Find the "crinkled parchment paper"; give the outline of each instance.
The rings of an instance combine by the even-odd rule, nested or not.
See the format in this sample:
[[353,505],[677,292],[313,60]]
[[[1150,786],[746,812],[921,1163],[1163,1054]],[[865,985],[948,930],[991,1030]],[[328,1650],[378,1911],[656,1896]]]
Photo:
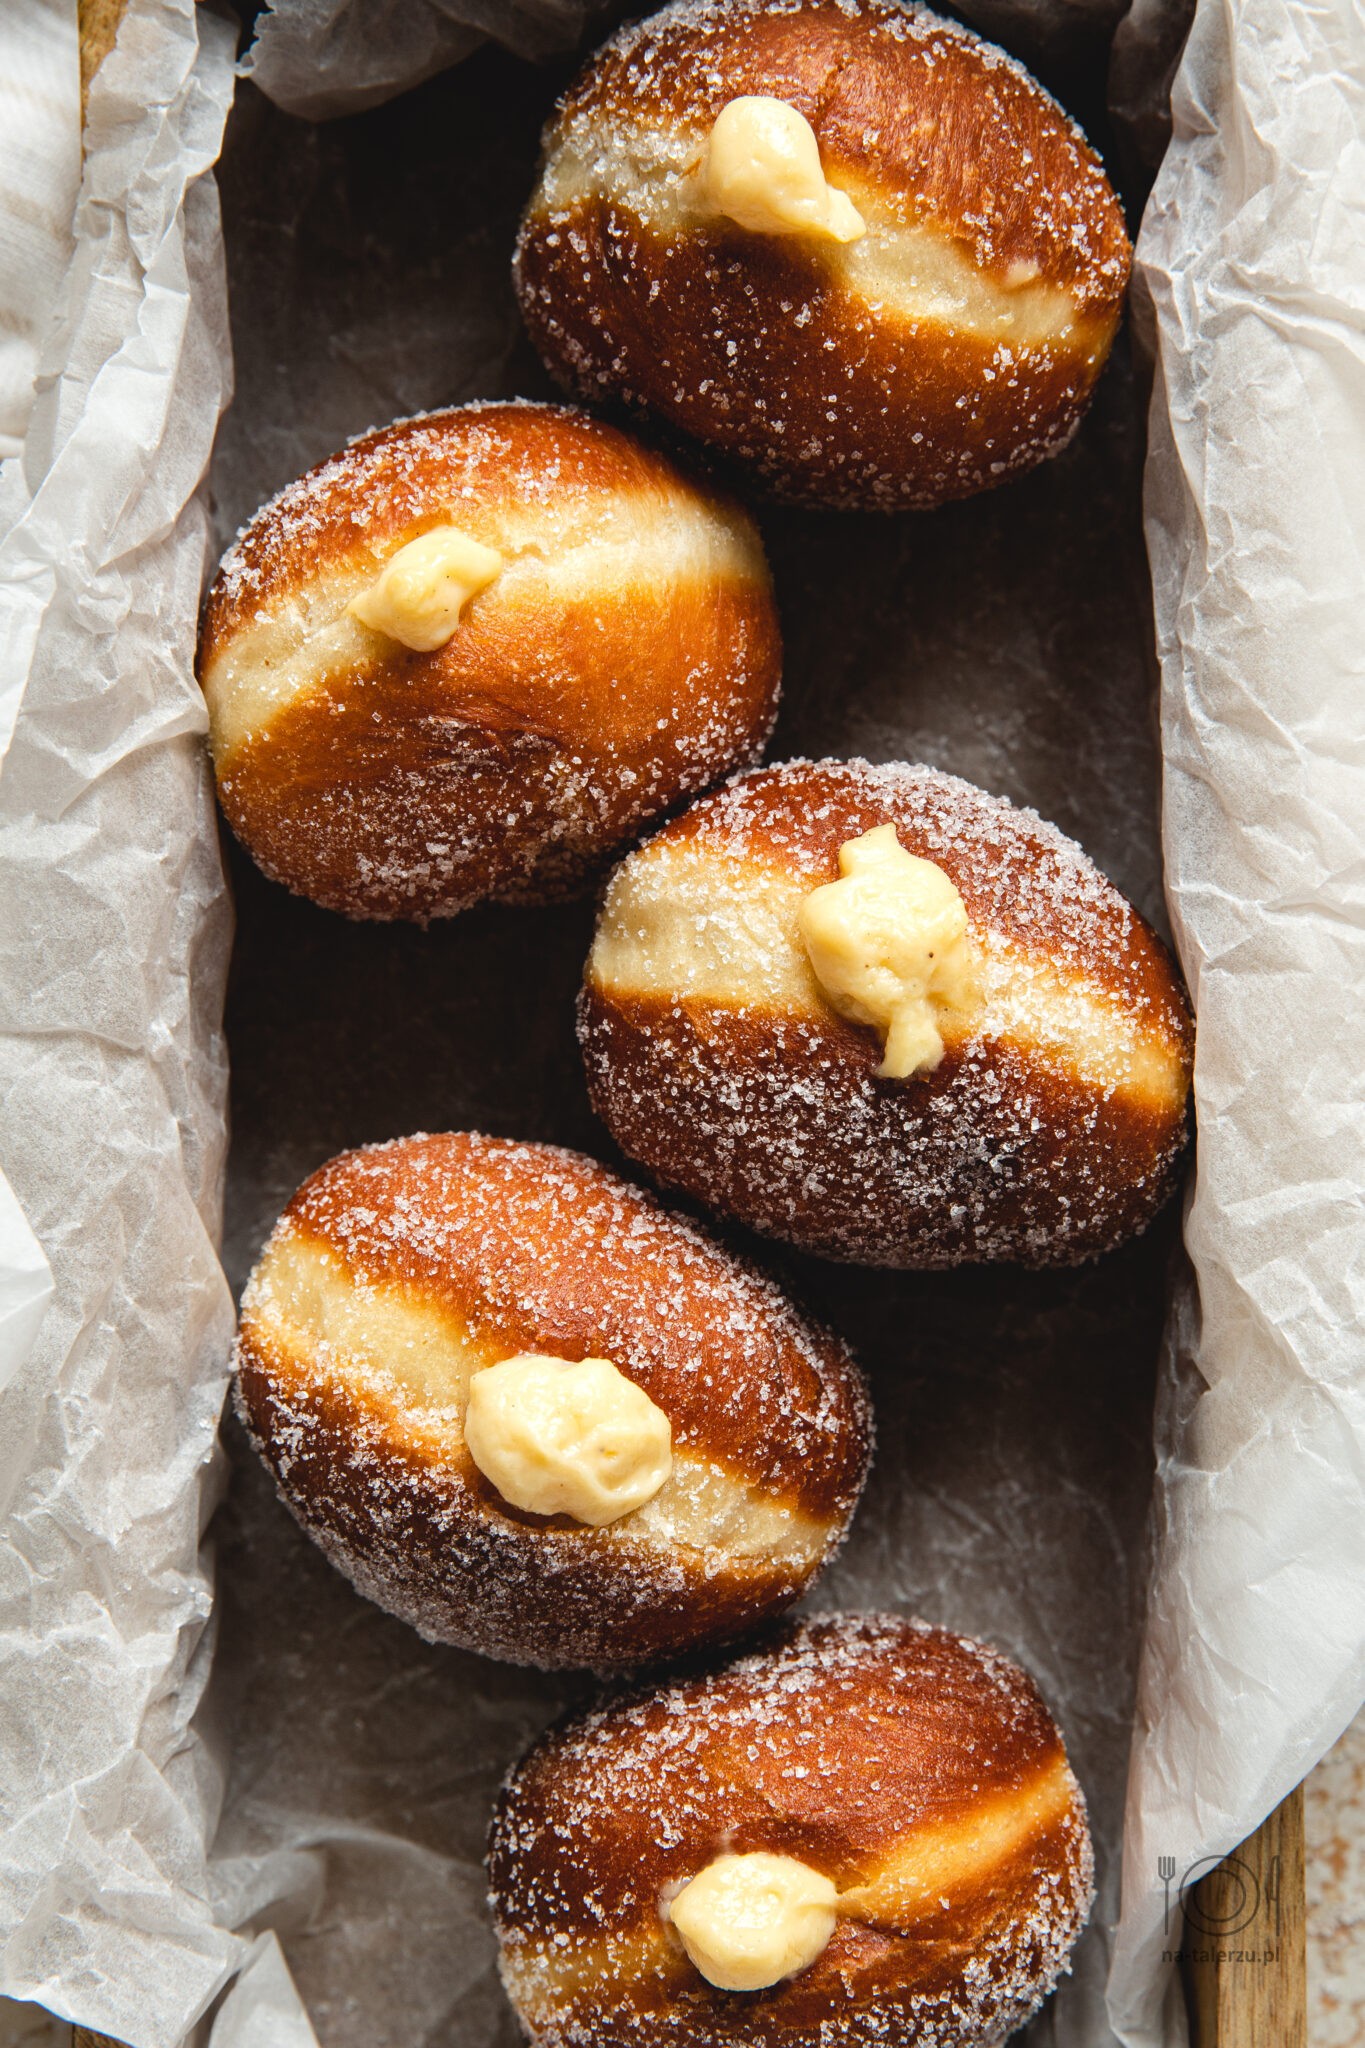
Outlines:
[[70,227],[80,176],[80,55],[75,0],[9,0],[0,14],[0,130],[6,141],[0,160],[0,404],[0,459],[19,453],[33,400],[38,348],[72,254]]
[[[5,1741],[24,1767],[1,1791],[0,1982],[149,2048],[170,2048],[223,1981],[211,2048],[510,2048],[482,1907],[482,1837],[497,1776],[556,1710],[589,1688],[430,1647],[353,1594],[291,1523],[232,1428],[233,1487],[218,1523],[218,1648],[204,1701],[206,1581],[194,1560],[229,1321],[211,1245],[221,1129],[216,1003],[226,933],[189,663],[203,524],[192,498],[222,393],[212,191],[192,176],[215,152],[228,56],[209,19],[196,80],[186,0],[143,0],[97,87],[73,315],[72,374],[50,390],[3,555],[14,640],[5,678],[30,677],[0,788],[1,953],[12,1018],[0,1153],[58,1289],[0,1413],[0,1462],[15,1548],[0,1565]],[[1154,1856],[1227,1847],[1308,1764],[1352,1706],[1342,1503],[1354,1475],[1344,1389],[1322,1394],[1344,1305],[1345,1096],[1321,1054],[1295,1084],[1292,1053],[1319,1018],[1347,1050],[1346,913],[1309,911],[1327,876],[1344,901],[1350,848],[1304,793],[1345,729],[1349,507],[1359,523],[1340,313],[1305,289],[1281,298],[1280,230],[1245,199],[1260,177],[1241,98],[1257,80],[1215,63],[1223,21],[1209,6],[1186,73],[1184,153],[1166,171],[1148,243],[1164,325],[1153,506],[1170,758],[1167,845],[1179,934],[1200,987],[1206,1159],[1192,1220],[1211,1393],[1183,1361],[1163,1398],[1160,1538],[1115,2017],[1135,2042],[1160,1997]],[[881,1458],[852,1539],[816,1604],[893,1603],[990,1637],[1034,1669],[1062,1719],[1102,1842],[1102,1901],[1075,1970],[1031,2038],[1101,2048],[1142,1607],[1153,1388],[1174,1217],[1143,1242],[1081,1274],[869,1275],[760,1251],[865,1357],[879,1404]],[[1148,914],[1161,916],[1149,596],[1140,524],[1141,396],[1122,349],[1072,450],[1008,491],[919,520],[762,515],[787,627],[789,673],[775,750],[923,756],[1054,815]],[[546,392],[509,297],[507,252],[554,79],[488,50],[392,106],[319,130],[242,95],[221,169],[239,396],[218,437],[212,476],[219,541],[275,487],[373,421],[469,396]],[[298,1180],[341,1145],[461,1123],[606,1150],[585,1103],[569,1018],[591,910],[477,912],[434,931],[352,926],[284,896],[233,853],[240,922],[229,1005],[234,1134],[224,1255],[234,1288]],[[1276,414],[1327,406],[1335,334],[1341,423],[1331,458],[1299,429],[1291,477]],[[1223,360],[1219,327],[1255,291],[1276,308],[1247,356]],[[1284,177],[1308,93],[1255,119]],[[1306,178],[1290,228],[1306,278],[1327,209]],[[1306,656],[1311,585],[1339,610],[1342,647]],[[1243,234],[1212,293],[1211,279],[1227,191]],[[1311,302],[1319,386],[1287,358]],[[1183,472],[1159,426],[1173,412]]]
[[[1152,415],[1147,511],[1161,660],[1167,884],[1182,957],[1198,1004],[1198,1175],[1185,1231],[1198,1291],[1181,1291],[1157,1424],[1161,1485],[1124,1860],[1124,1920],[1110,1999],[1116,2025],[1134,2046],[1160,2041],[1161,1952],[1172,1947],[1157,1859],[1169,1855],[1180,1876],[1200,1858],[1229,1851],[1329,1747],[1365,1696],[1365,1246],[1361,1175],[1365,1151],[1365,296],[1365,16],[1358,7],[1305,8],[1274,0],[1204,0],[1177,84],[1175,137],[1146,217],[1139,253],[1158,321],[1159,379]],[[1234,1934],[1251,1949],[1275,1940],[1274,1902],[1250,1900],[1253,1916]]]
[[222,1979],[242,1945],[212,1920],[204,1865],[216,1785],[188,1724],[206,1672],[209,1586],[197,1552],[232,1313],[215,1255],[221,1184],[225,1066],[219,1016],[229,928],[190,656],[207,528],[193,494],[210,450],[228,376],[219,215],[211,179],[231,85],[231,41],[187,0],[139,0],[93,91],[74,259],[21,460],[5,466],[0,508],[0,1162],[23,1216],[0,1210],[0,1309],[8,1308],[0,1414],[0,1939],[0,1990],[167,2048]]
[[378,105],[459,61],[489,37],[527,59],[543,59],[572,50],[589,22],[599,27],[624,10],[612,0],[267,0],[241,69],[284,110],[315,120]]
[[[1154,1385],[1174,1216],[1149,1240],[1083,1275],[858,1273],[755,1248],[852,1339],[875,1379],[882,1452],[850,1545],[818,1603],[897,1604],[999,1641],[1034,1669],[1061,1714],[1106,1847],[1102,1913],[1038,2038],[1091,2048],[1108,2039],[1103,1996],[1133,1698]],[[229,1782],[215,1870],[228,1917],[275,1930],[326,2048],[507,2048],[516,2036],[494,1977],[479,1864],[492,1794],[505,1767],[583,1682],[508,1670],[421,1641],[357,1597],[278,1507],[263,1469],[231,1430],[235,1475],[219,1543],[220,1647],[209,1708],[229,1739]],[[1160,915],[1157,755],[1149,602],[1140,516],[1142,399],[1121,353],[1082,436],[1064,458],[1009,490],[919,521],[760,512],[787,633],[785,699],[773,750],[927,757],[1055,815],[1148,911]],[[243,93],[220,166],[239,390],[213,460],[215,511],[224,538],[273,489],[371,421],[471,395],[548,392],[511,297],[507,257],[555,80],[487,49],[458,70],[356,120],[308,128]],[[478,1126],[604,1151],[583,1090],[571,1019],[592,908],[477,912],[428,931],[348,924],[284,895],[233,854],[239,916],[229,1017],[234,1087],[226,1258],[236,1288],[283,1202],[310,1169],[340,1147],[417,1128]]]

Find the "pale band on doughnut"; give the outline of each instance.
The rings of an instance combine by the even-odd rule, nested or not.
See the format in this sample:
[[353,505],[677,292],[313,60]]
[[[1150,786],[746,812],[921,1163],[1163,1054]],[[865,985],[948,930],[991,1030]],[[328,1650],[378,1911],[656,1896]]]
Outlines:
[[[975,1804],[960,1821],[917,1826],[892,1843],[862,1883],[835,1892],[836,1918],[904,1936],[932,1939],[946,1894],[988,1888],[993,1873],[1016,1860],[1039,1834],[1058,1826],[1075,1806],[1078,1786],[1065,1756],[1048,1761],[1023,1789]],[[534,2027],[605,1979],[627,2000],[633,1983],[642,1987],[651,1979],[677,1987],[685,1984],[690,1966],[669,1935],[667,1914],[645,1913],[634,1927],[599,1936],[577,1936],[552,1949],[510,1940],[504,1949],[501,1968],[511,1996]]]
[[[476,1341],[447,1304],[416,1300],[410,1290],[357,1282],[331,1248],[300,1230],[278,1233],[258,1266],[243,1306],[244,1328],[280,1368],[287,1364],[298,1388],[325,1385],[334,1376],[361,1391],[383,1438],[420,1458],[431,1459],[454,1481],[472,1482],[477,1470],[463,1439],[463,1420],[473,1374],[502,1362],[504,1351]],[[714,1457],[700,1458],[674,1445],[669,1479],[647,1503],[595,1534],[667,1555],[680,1544],[692,1552],[778,1558],[798,1571],[813,1568],[827,1543],[827,1533],[787,1498],[758,1496],[749,1482]]]
[[[479,522],[479,540],[503,557],[501,572],[479,600],[486,619],[492,607],[507,629],[533,631],[542,608],[570,603],[630,604],[632,595],[683,575],[701,591],[714,580],[741,586],[767,575],[761,554],[743,530],[718,520],[700,520],[651,492],[602,492],[591,500],[577,494],[562,509],[548,546],[544,512],[489,497],[473,508],[458,503],[458,516],[465,523]],[[202,666],[201,680],[214,722],[215,759],[219,774],[228,773],[245,743],[262,735],[277,716],[330,686],[367,675],[373,660],[372,635],[349,608],[369,590],[384,561],[363,550],[336,568],[320,567],[253,607],[220,651]]]
[[[614,872],[589,959],[589,982],[610,998],[644,997],[708,1003],[724,1009],[780,1012],[792,1017],[818,1018],[829,1011],[800,938],[799,915],[811,885],[779,865],[724,853],[707,839],[649,841]],[[1005,933],[976,927],[970,933],[983,1000],[979,1012],[945,1016],[942,1035],[950,1046],[976,1037],[1013,1045],[1086,1083],[1164,1109],[1184,1099],[1182,1052],[1154,1018],[1138,1018],[1095,981],[1025,949]]]
[[[972,260],[958,238],[912,218],[904,200],[862,178],[851,166],[839,166],[832,174],[864,223],[864,235],[848,242],[821,238],[809,255],[863,312],[895,321],[909,330],[938,326],[966,332],[1001,349],[1002,372],[1010,368],[1010,350],[1031,351],[1077,340],[1092,325],[1096,350],[1107,348],[1112,322],[1087,315],[1071,291],[1008,265],[993,273]],[[661,129],[616,110],[602,121],[603,148],[594,135],[567,125],[545,168],[536,201],[536,219],[569,219],[591,201],[630,216],[661,244],[708,221],[710,209],[694,178],[706,140],[704,129]]]

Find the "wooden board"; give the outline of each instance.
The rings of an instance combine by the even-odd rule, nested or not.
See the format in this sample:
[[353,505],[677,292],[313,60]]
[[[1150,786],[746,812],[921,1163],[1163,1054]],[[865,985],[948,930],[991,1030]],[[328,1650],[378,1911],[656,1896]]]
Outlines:
[[80,49],[82,116],[87,106],[90,82],[103,59],[113,46],[126,0],[78,0],[78,14]]
[[1307,2004],[1303,1786],[1298,1787],[1239,1848],[1193,1887],[1186,1909],[1182,1965],[1194,2048],[1307,2048]]

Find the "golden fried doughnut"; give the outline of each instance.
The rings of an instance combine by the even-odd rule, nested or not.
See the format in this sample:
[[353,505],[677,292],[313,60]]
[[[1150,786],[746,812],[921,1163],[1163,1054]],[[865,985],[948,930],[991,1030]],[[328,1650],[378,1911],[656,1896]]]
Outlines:
[[522,223],[514,272],[525,322],[550,371],[581,397],[617,398],[655,413],[749,469],[777,494],[811,503],[877,509],[932,506],[994,485],[1055,453],[1076,429],[1118,326],[1131,260],[1122,214],[1099,162],[1073,124],[1018,63],[959,25],[895,0],[681,0],[615,35],[571,87],[547,133],[542,173]]
[[803,1320],[769,1280],[592,1160],[557,1148],[466,1134],[416,1137],[341,1155],[317,1171],[286,1208],[245,1290],[236,1360],[240,1409],[293,1514],[362,1592],[433,1639],[540,1666],[624,1667],[734,1634],[796,1599],[842,1541],[866,1475],[872,1428],[862,1376],[837,1338]]
[[[510,1777],[494,1817],[488,1863],[505,1987],[532,2042],[553,2048],[861,2048],[861,2044],[999,2044],[1037,2008],[1063,1970],[1092,1900],[1092,1857],[1084,1804],[1056,1727],[1030,1678],[998,1654],[971,1640],[890,1616],[843,1616],[786,1627],[774,1648],[579,1717],[543,1738]],[[727,1989],[716,1977],[744,1977],[751,1989]]]
[[[660,1179],[757,1229],[833,1258],[878,1265],[930,1267],[991,1260],[1038,1266],[1083,1262],[1142,1229],[1172,1190],[1185,1140],[1193,1032],[1181,981],[1162,942],[1073,842],[1032,813],[925,766],[799,761],[757,770],[694,804],[619,865],[608,886],[580,1002],[580,1032],[592,1102],[619,1145]],[[859,910],[842,958],[820,919],[835,888]],[[888,868],[907,929],[878,930],[885,906],[861,896]],[[919,871],[937,871],[937,895]]]
[[630,437],[573,409],[518,403],[462,406],[369,433],[289,487],[253,519],[226,558],[208,598],[199,656],[220,798],[230,824],[264,870],[297,892],[354,917],[431,919],[487,899],[538,901],[574,891],[607,856],[679,800],[758,756],[775,712],[780,674],[780,635],[762,548],[748,516]]

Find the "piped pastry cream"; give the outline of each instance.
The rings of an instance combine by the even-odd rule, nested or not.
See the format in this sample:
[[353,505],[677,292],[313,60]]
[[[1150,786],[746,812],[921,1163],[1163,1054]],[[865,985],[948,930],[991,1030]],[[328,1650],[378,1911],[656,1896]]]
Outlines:
[[691,1961],[706,1980],[724,1991],[751,1991],[767,1988],[809,1967],[825,1949],[836,1926],[838,1894],[833,1882],[812,1867],[790,1856],[761,1852],[719,1855],[675,1896],[667,1913]]
[[431,529],[397,550],[368,589],[350,601],[346,610],[363,624],[418,652],[434,652],[446,644],[455,633],[466,605],[496,579],[504,566],[502,554],[448,523]]
[[828,184],[821,162],[818,141],[810,124],[798,110],[777,97],[745,94],[728,102],[711,126],[700,168],[700,184],[709,208],[752,232],[777,235],[810,234],[844,244],[859,240],[866,232],[865,222],[847,195]]
[[815,888],[803,901],[798,912],[799,931],[821,990],[834,1009],[854,1022],[874,1026],[884,1037],[884,1056],[878,1072],[885,1077],[907,1078],[936,1069],[944,1055],[943,1024],[948,1015],[970,1013],[982,1000],[978,960],[969,938],[967,912],[956,887],[938,864],[909,854],[900,844],[894,826],[887,823],[842,844],[839,853],[840,880]]
[[511,1506],[540,1515],[564,1514],[590,1527],[603,1527],[640,1508],[660,1491],[672,1471],[671,1423],[661,1409],[607,1359],[588,1358],[576,1363],[540,1354],[520,1354],[474,1373],[464,1424],[465,1443],[476,1466]]

